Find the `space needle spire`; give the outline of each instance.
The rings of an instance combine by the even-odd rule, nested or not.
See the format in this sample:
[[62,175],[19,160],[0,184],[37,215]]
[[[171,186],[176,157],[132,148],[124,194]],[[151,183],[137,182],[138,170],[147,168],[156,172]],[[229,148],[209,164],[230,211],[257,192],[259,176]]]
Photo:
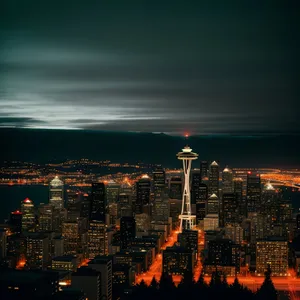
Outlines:
[[184,188],[182,196],[182,208],[180,216],[179,214],[180,224],[180,231],[182,231],[182,229],[192,229],[195,224],[195,220],[196,216],[191,214],[191,207],[190,184],[190,174],[192,162],[192,160],[196,160],[198,158],[198,154],[193,152],[191,148],[188,145],[182,149],[182,152],[177,153],[177,158],[183,162],[184,182]]

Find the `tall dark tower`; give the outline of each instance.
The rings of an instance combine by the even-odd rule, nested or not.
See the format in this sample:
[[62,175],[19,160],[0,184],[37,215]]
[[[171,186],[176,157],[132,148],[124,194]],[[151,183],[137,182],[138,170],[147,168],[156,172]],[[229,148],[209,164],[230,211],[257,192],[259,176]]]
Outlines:
[[106,198],[105,187],[104,183],[100,182],[101,183],[92,183],[91,198],[91,218],[94,220],[101,221],[99,222],[105,223],[106,222],[107,204]]
[[207,178],[208,176],[208,162],[206,161],[201,161],[200,164],[200,174],[201,180],[202,182],[203,178]]
[[143,175],[141,179],[140,180],[136,182],[136,200],[135,213],[137,214],[141,214],[145,212],[149,214],[150,214],[150,197],[151,187],[151,183],[150,179],[148,175]]
[[191,193],[191,204],[196,204],[198,199],[199,199],[199,195],[200,191],[199,190],[201,182],[200,172],[198,171],[192,171],[192,176]]
[[232,170],[227,167],[223,170],[222,175],[222,193],[233,193],[233,175]]
[[125,249],[129,246],[128,245],[129,240],[134,238],[136,234],[136,223],[134,218],[129,216],[124,216],[126,217],[121,217],[120,222],[120,235],[121,245],[121,249]]
[[243,179],[241,178],[234,178],[233,181],[233,189],[236,199],[239,209],[240,222],[241,221],[242,221],[244,217],[248,216],[247,215],[246,211],[247,212],[245,200],[243,196]]
[[206,215],[206,203],[208,196],[208,188],[206,184],[202,183],[200,183],[199,188],[199,196],[196,201],[196,220],[198,225],[199,221],[203,220]]
[[217,195],[219,198],[219,166],[215,161],[211,163],[209,167],[209,196],[211,196],[213,194]]
[[21,233],[22,229],[22,212],[18,210],[11,212],[10,216],[9,223],[10,224],[12,228],[11,229],[13,233]]
[[247,214],[249,217],[253,213],[255,213],[260,212],[261,206],[261,182],[260,175],[249,172],[247,176],[247,193],[246,191]]

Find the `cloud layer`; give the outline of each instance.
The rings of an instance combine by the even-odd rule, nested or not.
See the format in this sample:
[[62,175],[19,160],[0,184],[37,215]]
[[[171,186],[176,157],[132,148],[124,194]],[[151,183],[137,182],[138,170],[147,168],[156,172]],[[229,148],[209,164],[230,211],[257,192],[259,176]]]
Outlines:
[[251,4],[241,7],[194,7],[174,5],[172,9],[154,4],[125,7],[120,1],[118,9],[108,4],[104,5],[91,1],[91,6],[75,1],[71,7],[57,6],[55,1],[46,10],[35,1],[31,1],[32,7],[16,7],[7,2],[7,13],[2,20],[2,29],[0,37],[4,42],[0,48],[0,127],[11,127],[115,130],[164,132],[179,134],[187,131],[194,134],[260,132],[291,132],[300,128],[294,107],[299,96],[296,67],[299,61],[297,34],[292,40],[296,19],[292,6],[273,4],[273,10]]

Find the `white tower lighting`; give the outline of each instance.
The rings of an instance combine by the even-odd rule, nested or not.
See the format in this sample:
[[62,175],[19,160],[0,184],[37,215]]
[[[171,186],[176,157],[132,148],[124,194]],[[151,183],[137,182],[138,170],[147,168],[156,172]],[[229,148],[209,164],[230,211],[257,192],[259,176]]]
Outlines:
[[192,229],[194,225],[194,222],[196,218],[196,216],[191,214],[190,183],[190,175],[192,160],[196,160],[198,158],[198,154],[191,151],[193,150],[188,146],[186,146],[183,150],[176,155],[178,159],[183,161],[184,181],[184,188],[182,198],[182,208],[181,215],[179,215],[180,223],[180,230],[181,232],[183,228],[186,229]]

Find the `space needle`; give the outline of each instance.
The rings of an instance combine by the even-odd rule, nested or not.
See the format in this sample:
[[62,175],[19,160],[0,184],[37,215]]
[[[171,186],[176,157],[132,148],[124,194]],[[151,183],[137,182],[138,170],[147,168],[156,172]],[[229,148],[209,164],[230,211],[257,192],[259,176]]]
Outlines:
[[193,150],[188,146],[181,150],[183,151],[176,154],[178,159],[183,161],[184,183],[184,188],[182,196],[182,208],[180,216],[179,214],[180,224],[180,230],[181,232],[183,228],[186,229],[192,229],[195,223],[195,220],[196,216],[191,214],[191,208],[190,185],[190,173],[191,169],[192,161],[197,159],[198,158],[198,154],[191,151]]

